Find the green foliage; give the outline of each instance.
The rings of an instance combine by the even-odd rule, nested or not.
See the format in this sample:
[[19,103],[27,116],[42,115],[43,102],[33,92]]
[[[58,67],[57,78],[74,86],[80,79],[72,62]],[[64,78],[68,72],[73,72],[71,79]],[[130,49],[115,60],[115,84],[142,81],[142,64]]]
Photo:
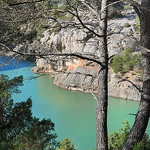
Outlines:
[[50,133],[50,131],[54,131],[54,123],[52,123],[50,119],[44,119],[40,121],[39,119],[35,118],[33,118],[30,124],[30,127],[21,134],[20,134],[16,137],[15,150],[25,149],[28,148],[28,149],[41,150],[45,148],[52,150],[56,149],[56,147],[58,144],[55,139],[57,138],[56,134]]
[[125,23],[123,26],[126,28],[130,27],[130,24],[129,23]]
[[58,145],[58,144],[55,139],[57,138],[56,134],[54,132],[54,123],[52,123],[50,119],[46,119],[40,120],[37,118],[32,116],[32,110],[31,112],[32,104],[32,100],[28,97],[27,101],[14,104],[12,99],[11,98],[11,94],[14,93],[20,93],[20,90],[18,90],[18,86],[22,86],[23,84],[23,78],[22,76],[13,78],[14,79],[10,79],[5,75],[1,75],[0,78],[0,107],[1,111],[0,112],[0,116],[2,116],[0,119],[0,149],[6,149],[4,150],[11,149],[19,150],[22,149],[33,149],[40,150],[45,148],[53,150],[54,148],[55,150]]
[[90,61],[86,63],[86,66],[90,66],[93,62],[90,62]]
[[145,134],[141,142],[140,142],[134,146],[133,150],[150,150],[150,140],[148,135],[146,134]]
[[[65,11],[70,8],[68,6],[65,0],[60,0],[62,1],[56,0],[47,0],[36,4],[36,10],[37,12],[42,10],[43,11],[44,11],[46,16],[49,17],[50,15],[52,19],[53,18],[63,21],[70,21],[74,19],[74,17],[70,14]],[[33,28],[36,32],[34,39],[37,39],[37,37],[41,37],[43,32],[47,29],[50,29],[50,34],[59,32],[61,29],[61,24],[54,22],[50,24],[49,25],[49,21],[50,20],[46,19],[39,18],[32,21],[32,19],[29,23],[29,29],[33,30]],[[62,11],[62,12],[60,11],[61,9]]]
[[143,81],[143,70],[139,70],[138,72],[138,76],[140,81]]
[[[118,132],[115,132],[109,135],[108,140],[108,146],[109,150],[121,150],[123,147],[126,141],[129,134],[131,128],[130,127],[129,121],[128,123],[126,119],[126,121],[121,124],[123,124],[123,128],[119,129]],[[141,142],[137,143],[134,147],[133,150],[149,150],[150,148],[150,140],[148,135],[146,134],[145,134]]]
[[6,142],[1,142],[0,145],[0,150],[9,150],[9,144]]
[[11,93],[19,93],[20,91],[19,89],[18,91],[18,86],[22,86],[23,84],[23,76],[16,77],[10,80],[9,79],[7,75],[5,75],[1,74],[0,77],[0,100],[6,101],[11,98]]
[[54,4],[55,3],[51,3],[51,0],[47,0],[43,1],[39,3],[36,4],[36,7],[37,11],[43,10],[44,11],[52,9],[52,8]]
[[130,49],[126,49],[124,52],[123,61],[123,72],[126,72],[130,70],[133,70],[134,63],[133,65],[132,51]]
[[126,4],[123,9],[126,10],[132,9],[131,8],[131,4]]
[[109,6],[108,11],[108,16],[110,19],[114,18],[118,18],[122,17],[122,14],[120,13],[123,8],[122,4],[120,3],[119,3]]
[[121,55],[117,54],[118,55],[115,55],[112,63],[111,64],[111,65],[113,69],[114,73],[117,73],[123,70],[123,57]]
[[137,32],[138,31],[140,30],[140,21],[138,15],[136,17],[136,22],[137,23],[133,24],[133,26]]
[[60,147],[56,150],[75,150],[74,147],[74,145],[73,145],[68,137],[67,137],[60,143]]
[[129,49],[127,49],[124,51],[124,55],[118,55],[120,54],[115,55],[112,63],[111,64],[112,67],[114,71],[114,73],[116,73],[120,72],[122,74],[129,71],[135,69],[139,69],[140,71],[141,67],[141,54],[138,54],[132,55],[132,51]]
[[117,133],[115,132],[109,135],[108,140],[108,144],[109,150],[114,150],[112,149],[121,150],[127,138],[128,133],[129,135],[130,127],[129,122],[127,122],[127,119],[126,121],[122,123],[124,127],[124,128],[119,129]]

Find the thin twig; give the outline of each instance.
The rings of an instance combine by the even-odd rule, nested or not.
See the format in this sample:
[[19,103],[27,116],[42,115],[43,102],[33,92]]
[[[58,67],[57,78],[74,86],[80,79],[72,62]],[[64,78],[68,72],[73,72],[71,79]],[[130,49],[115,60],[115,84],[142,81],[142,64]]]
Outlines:
[[91,91],[90,92],[93,96],[96,101],[98,102],[98,100],[95,94]]
[[136,116],[137,114],[128,113],[130,114],[128,115],[132,115]]

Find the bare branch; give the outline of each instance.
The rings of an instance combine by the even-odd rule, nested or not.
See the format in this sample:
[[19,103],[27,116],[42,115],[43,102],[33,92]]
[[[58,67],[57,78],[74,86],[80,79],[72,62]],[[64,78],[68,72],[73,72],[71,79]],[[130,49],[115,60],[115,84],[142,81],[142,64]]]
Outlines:
[[67,74],[67,75],[71,74],[80,75],[89,76],[93,78],[97,78],[97,76],[93,76],[92,74],[86,73],[82,73],[77,71],[77,72],[63,71],[54,71],[56,72],[52,74],[61,74],[59,73],[63,74]]
[[82,4],[88,8],[96,17],[98,14],[95,7],[93,6],[92,5],[92,4],[84,0],[79,0]]
[[132,115],[136,116],[137,114],[128,113],[130,114],[128,115]]
[[141,93],[143,92],[141,88],[140,88],[131,81],[127,79],[123,79],[117,82],[119,83],[125,81],[129,82],[130,83]]
[[135,11],[140,18],[141,13],[138,7],[132,5]]
[[109,7],[118,3],[123,2],[123,0],[120,0],[113,2],[109,4],[105,7],[105,10],[108,6]]
[[18,5],[27,4],[35,3],[44,1],[46,0],[32,0],[30,1],[26,1],[20,2],[9,4],[7,5],[10,6],[14,6]]
[[96,101],[98,102],[98,100],[95,94],[91,91],[90,92],[93,96]]
[[108,61],[112,59],[115,55],[113,55],[109,57],[108,60]]
[[146,11],[150,12],[150,8],[142,6],[142,5],[132,0],[125,0],[133,6],[143,10]]
[[139,45],[141,48],[143,50],[149,53],[150,53],[150,49],[144,47],[140,45]]
[[8,50],[17,54],[22,55],[20,56],[30,57],[28,58],[33,57],[40,56],[38,57],[53,56],[64,56],[68,57],[71,56],[83,59],[94,62],[98,64],[104,68],[106,67],[102,64],[103,63],[99,61],[94,58],[87,57],[87,54],[75,53],[24,53],[12,50],[8,47],[5,45],[1,43],[0,44],[0,45],[4,47]]
[[[89,28],[89,27],[85,25],[85,22],[84,24],[80,17],[78,13],[78,9],[71,5],[68,1],[69,0],[67,0],[67,4],[72,8],[73,8],[76,13],[76,14],[71,11],[68,10],[68,14],[69,13],[77,18],[79,22],[80,22],[82,26],[92,33],[98,37],[104,37],[104,35],[101,35],[97,33],[93,30]],[[98,16],[98,13],[97,14]]]
[[84,28],[85,28],[98,37],[104,37],[104,35],[101,35],[97,33],[93,30],[86,26],[81,19],[78,14],[76,16],[79,21]]

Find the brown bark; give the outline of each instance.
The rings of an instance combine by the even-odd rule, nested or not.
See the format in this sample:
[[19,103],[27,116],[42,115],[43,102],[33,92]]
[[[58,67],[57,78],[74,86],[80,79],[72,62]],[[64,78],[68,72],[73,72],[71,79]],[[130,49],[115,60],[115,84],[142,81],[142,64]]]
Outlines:
[[[150,12],[144,11],[146,10],[141,10],[140,20],[141,26],[141,46],[147,49],[147,50],[143,49],[142,52],[142,56],[143,74],[143,84],[141,98],[139,109],[137,114],[135,120],[134,124],[127,140],[124,146],[123,150],[128,150],[133,148],[135,144],[142,140],[142,138],[146,130],[148,124],[150,113],[150,52],[148,49],[150,49]],[[143,0],[142,5],[142,6],[146,7],[150,7],[150,0]]]

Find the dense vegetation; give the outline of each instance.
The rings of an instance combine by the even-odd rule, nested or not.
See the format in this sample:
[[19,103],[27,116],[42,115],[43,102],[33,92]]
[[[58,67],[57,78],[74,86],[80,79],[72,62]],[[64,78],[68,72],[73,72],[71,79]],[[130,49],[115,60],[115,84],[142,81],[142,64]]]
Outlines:
[[68,137],[66,137],[60,144],[60,145],[57,150],[75,150],[74,147],[74,146]]
[[32,105],[32,101],[29,97],[27,101],[18,103],[14,103],[12,99],[11,98],[12,93],[18,93],[22,92],[18,89],[18,86],[22,86],[23,84],[23,77],[21,76],[10,79],[5,75],[0,75],[0,117],[0,148],[1,150],[22,149],[32,149],[41,150],[45,148],[53,150],[57,147],[59,143],[56,140],[57,137],[55,132],[54,131],[54,123],[49,119],[44,119],[40,120],[37,118],[32,116],[32,110],[31,112]]
[[141,59],[141,54],[137,53],[138,54],[133,54],[133,52],[129,49],[127,49],[125,50],[123,55],[119,54],[115,55],[111,64],[111,66],[113,69],[114,73],[119,73],[123,74],[132,70],[135,70],[137,73],[138,71],[139,77],[142,81],[142,70],[141,72],[142,68]]
[[[130,132],[130,128],[131,130],[129,122],[126,121],[122,123],[124,127],[124,128],[119,129],[118,132],[115,132],[109,135],[108,140],[108,144],[109,150],[122,150],[123,147],[125,143]],[[150,141],[149,136],[145,133],[143,138],[141,142],[137,143],[134,147],[133,150],[150,150]]]

